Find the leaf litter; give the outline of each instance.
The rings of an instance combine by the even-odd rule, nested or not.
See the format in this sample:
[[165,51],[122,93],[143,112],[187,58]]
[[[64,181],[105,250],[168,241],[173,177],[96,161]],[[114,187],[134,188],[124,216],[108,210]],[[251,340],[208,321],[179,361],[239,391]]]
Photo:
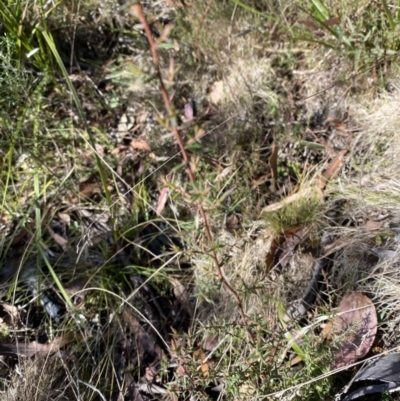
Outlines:
[[339,304],[338,313],[333,319],[332,328],[333,333],[332,338],[334,342],[334,363],[332,368],[335,369],[349,365],[366,356],[371,349],[374,343],[378,328],[377,314],[374,305],[370,299],[361,293],[352,292],[346,295]]

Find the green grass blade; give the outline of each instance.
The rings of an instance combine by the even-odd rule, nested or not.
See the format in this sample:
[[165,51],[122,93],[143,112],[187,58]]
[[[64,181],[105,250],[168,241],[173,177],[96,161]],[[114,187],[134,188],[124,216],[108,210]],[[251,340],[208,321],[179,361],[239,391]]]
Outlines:
[[330,15],[329,11],[325,6],[322,1],[318,0],[310,0],[311,5],[314,12],[313,11],[313,15],[317,20],[318,22],[322,23],[326,20],[330,18]]
[[382,2],[383,7],[388,21],[392,31],[394,31],[396,27],[395,21],[394,20],[390,11],[386,0],[381,0]]
[[251,12],[264,18],[271,19],[272,19],[272,17],[251,7],[238,0],[230,0],[230,1],[244,9]]
[[42,34],[46,41],[66,81],[68,87],[71,92],[73,100],[77,108],[79,117],[82,122],[89,137],[90,143],[93,149],[95,157],[102,183],[102,185],[106,195],[108,205],[112,206],[112,201],[110,193],[108,189],[106,175],[100,158],[95,150],[95,141],[92,133],[87,123],[82,106],[77,93],[71,81],[68,73],[57,49],[54,40],[51,35],[51,34],[43,30],[42,29]]
[[57,287],[68,306],[72,312],[76,312],[73,304],[70,298],[58,277],[50,263],[41,245],[41,243],[38,247],[39,252],[49,271]]

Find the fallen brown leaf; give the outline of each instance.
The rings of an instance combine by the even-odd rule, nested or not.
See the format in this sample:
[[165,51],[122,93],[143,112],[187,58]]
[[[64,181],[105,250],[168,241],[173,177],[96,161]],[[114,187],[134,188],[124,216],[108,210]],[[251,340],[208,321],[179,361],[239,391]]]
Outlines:
[[301,357],[297,355],[298,356],[296,356],[290,361],[290,365],[293,366],[294,366],[303,361],[303,359]]
[[204,376],[207,376],[209,371],[209,366],[207,362],[205,362],[207,358],[203,350],[202,349],[198,349],[196,350],[195,350],[193,355],[199,364],[200,363],[201,370]]
[[[304,25],[311,29],[312,30],[318,30],[322,28],[310,18],[311,19],[306,20],[303,20],[299,21],[299,23]],[[326,20],[322,22],[322,24],[328,27],[333,26],[340,24],[341,19],[339,18],[341,17],[333,17],[331,18]]]
[[68,226],[70,226],[71,222],[71,218],[69,214],[64,212],[58,212],[58,216],[60,220],[66,224]]
[[206,334],[203,340],[202,346],[205,351],[210,352],[214,351],[214,350],[217,346],[220,340],[219,336],[217,334],[213,334],[207,333],[209,334]]
[[205,132],[206,131],[202,128],[199,128],[195,133],[194,137],[191,138],[187,141],[186,146],[192,145],[194,143],[199,140],[204,136]]
[[21,342],[13,344],[0,344],[0,355],[18,357],[16,356],[30,357],[35,355],[46,356],[53,353],[57,352],[61,348],[74,340],[73,332],[69,334],[57,337],[51,342],[46,344],[42,344],[35,341],[28,343],[21,343]]
[[321,333],[321,337],[325,340],[329,341],[332,340],[332,336],[333,322],[331,321],[327,322],[322,329]]
[[369,220],[365,223],[364,228],[365,230],[370,231],[376,230],[382,228],[385,223],[385,221],[377,221]]
[[309,227],[305,227],[295,232],[286,239],[282,246],[282,253],[279,259],[279,263],[281,268],[285,268],[288,263],[292,257],[295,249],[298,244],[302,241],[309,231]]
[[346,131],[346,129],[345,125],[341,119],[334,117],[329,117],[325,120],[324,124],[330,123],[334,128],[340,131]]
[[251,185],[251,189],[255,189],[256,188],[260,185],[264,183],[271,177],[271,173],[267,173],[269,174],[265,174],[256,179],[257,180],[252,181]]
[[266,256],[266,273],[268,274],[271,269],[277,264],[279,260],[278,256],[280,256],[277,251],[282,248],[282,244],[284,244],[287,238],[291,236],[297,231],[299,231],[299,227],[292,227],[288,229],[283,233],[276,238],[275,238],[272,243],[269,251],[267,255]]
[[160,216],[165,207],[166,203],[168,198],[169,190],[168,188],[162,188],[160,192],[160,194],[158,200],[156,212],[157,215]]
[[375,307],[371,300],[361,293],[353,292],[345,296],[342,300],[339,306],[339,313],[333,318],[333,338],[336,343],[334,347],[334,360],[333,369],[347,366],[366,356],[370,350],[374,342],[377,331],[377,317]]
[[232,166],[227,166],[229,167],[226,167],[217,175],[216,180],[219,181],[220,181],[232,173]]
[[171,22],[167,23],[161,33],[160,38],[159,36],[159,41],[162,42],[166,41],[170,35],[170,34],[172,30],[175,26],[175,24],[174,22]]
[[135,139],[130,142],[130,146],[132,149],[141,150],[145,150],[151,152],[151,148],[150,146],[145,140],[141,139]]
[[93,173],[89,176],[84,178],[79,181],[79,191],[82,196],[86,196],[89,197],[96,194],[101,194],[103,190],[102,186],[101,186],[99,177],[97,173]]
[[113,155],[118,154],[125,150],[126,150],[127,147],[123,145],[119,145],[111,151],[112,156]]
[[226,227],[228,231],[234,231],[240,229],[241,225],[241,221],[237,214],[230,214],[226,219]]
[[20,318],[20,316],[17,306],[7,304],[5,303],[0,304],[0,305],[7,314],[8,318],[5,315],[3,318],[3,322],[7,324],[7,322],[9,326],[14,326]]
[[49,226],[48,231],[50,235],[57,244],[61,247],[63,251],[65,251],[67,250],[68,240],[67,240],[57,233],[55,233]]
[[0,215],[0,223],[5,225],[9,223],[11,220],[11,216],[7,214],[4,213]]
[[330,165],[327,169],[319,179],[317,179],[317,183],[318,187],[322,190],[325,186],[328,180],[330,180],[340,169],[343,166],[344,162],[344,157],[347,152],[347,150],[341,150],[336,156],[333,160]]

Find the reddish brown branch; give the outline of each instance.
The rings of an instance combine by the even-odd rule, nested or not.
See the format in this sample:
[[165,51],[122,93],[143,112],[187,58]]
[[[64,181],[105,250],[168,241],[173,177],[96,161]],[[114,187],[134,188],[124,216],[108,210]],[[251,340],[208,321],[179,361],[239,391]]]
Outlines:
[[[158,78],[162,95],[169,115],[170,123],[170,128],[181,151],[183,160],[184,162],[191,182],[194,183],[195,179],[194,173],[191,167],[187,153],[177,128],[177,120],[175,111],[166,88],[162,77],[160,63],[157,51],[157,46],[152,35],[151,31],[139,0],[137,0],[131,7],[131,11],[139,20],[143,27],[151,49],[154,64],[156,69],[156,73]],[[229,283],[224,275],[215,250],[211,249],[211,255],[217,271],[218,278],[228,290],[232,293],[237,303],[239,312],[249,335],[250,341],[254,341],[251,331],[248,328],[248,320],[243,308],[242,301],[238,293]],[[202,218],[204,222],[206,236],[210,246],[212,248],[213,240],[209,224],[206,213],[199,200],[197,204]]]

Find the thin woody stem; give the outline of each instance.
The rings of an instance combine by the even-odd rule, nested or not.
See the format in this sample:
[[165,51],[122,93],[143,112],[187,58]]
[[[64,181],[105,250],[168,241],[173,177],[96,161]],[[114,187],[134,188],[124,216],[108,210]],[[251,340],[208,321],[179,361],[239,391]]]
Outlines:
[[[195,183],[195,176],[190,164],[186,150],[177,128],[178,125],[175,111],[164,83],[161,72],[160,63],[157,51],[157,46],[155,42],[146,18],[144,14],[142,6],[139,0],[137,0],[131,7],[131,11],[139,20],[143,27],[151,49],[153,60],[156,70],[156,74],[159,81],[161,93],[170,119],[170,128],[180,149],[182,156],[189,178],[192,183]],[[211,255],[217,271],[218,278],[234,297],[238,306],[238,309],[248,333],[251,342],[255,341],[248,327],[248,319],[244,311],[242,301],[238,293],[230,284],[224,275],[215,250],[211,248]],[[204,222],[206,236],[210,246],[212,248],[213,240],[206,212],[198,200],[197,204],[202,218]]]

